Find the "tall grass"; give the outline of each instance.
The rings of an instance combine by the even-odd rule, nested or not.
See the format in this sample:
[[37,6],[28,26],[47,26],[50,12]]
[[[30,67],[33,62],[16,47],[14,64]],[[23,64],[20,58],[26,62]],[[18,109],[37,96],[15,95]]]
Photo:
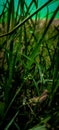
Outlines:
[[[0,129],[2,130],[3,129],[7,130],[8,129],[27,130],[31,128],[36,130],[37,129],[46,129],[45,127],[49,128],[49,129],[53,128],[57,129],[59,127],[58,125],[58,121],[59,116],[58,111],[59,107],[58,106],[58,100],[59,92],[58,94],[59,84],[59,67],[58,69],[59,63],[59,59],[58,61],[59,53],[59,26],[53,26],[53,21],[56,15],[59,10],[59,6],[57,7],[52,16],[50,20],[48,20],[49,11],[47,6],[47,10],[47,14],[45,22],[41,27],[40,24],[40,18],[38,21],[38,12],[44,8],[46,6],[52,3],[52,0],[50,0],[39,8],[38,7],[38,0],[32,0],[28,7],[27,3],[23,0],[22,1],[22,2],[18,1],[17,9],[15,13],[14,1],[10,0],[10,1],[7,0],[3,8],[2,14],[0,16],[1,21],[0,38]],[[30,9],[33,4],[35,5],[36,9],[36,11],[32,14],[30,14]],[[35,19],[34,21],[32,17],[36,15]],[[20,16],[18,13],[20,9]],[[26,12],[24,8],[24,7],[26,7]],[[55,123],[56,118],[57,120]],[[54,102],[55,99],[55,104]]]

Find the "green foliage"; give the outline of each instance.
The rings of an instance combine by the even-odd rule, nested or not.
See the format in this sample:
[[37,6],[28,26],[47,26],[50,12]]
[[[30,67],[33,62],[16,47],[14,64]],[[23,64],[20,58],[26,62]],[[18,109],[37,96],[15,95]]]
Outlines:
[[[59,26],[53,26],[53,22],[56,15],[59,10],[59,5],[56,9],[50,20],[48,20],[48,15],[49,11],[47,6],[47,14],[46,19],[41,21],[37,19],[38,13],[42,9],[47,5],[51,4],[51,0],[50,0],[46,3],[40,8],[37,9],[38,5],[38,1],[34,0],[32,0],[29,6],[28,7],[25,1],[25,0],[21,1],[24,3],[19,2],[18,0],[18,4],[16,12],[15,13],[14,5],[14,1],[10,0],[10,1],[7,0],[5,4],[1,16],[0,14],[1,23],[2,27],[0,31],[0,130],[5,129],[5,130],[9,129],[13,129],[14,130],[15,128],[18,130],[22,129],[23,130],[41,130],[51,129],[53,128],[58,129],[59,125],[58,123],[59,115],[59,111],[58,113],[59,108],[58,104],[59,104],[58,98],[59,94],[58,89],[59,91],[59,58]],[[29,11],[33,3],[35,4],[36,10],[33,14],[30,15],[30,11]],[[18,12],[20,8],[21,13],[19,17],[18,13]],[[33,16],[36,15],[35,20],[32,19],[32,15]],[[26,11],[24,10],[24,6],[26,7]],[[8,4],[8,9],[7,7]],[[43,24],[41,23],[44,22]]]
[[37,126],[35,127],[31,129],[28,130],[46,130],[45,126]]

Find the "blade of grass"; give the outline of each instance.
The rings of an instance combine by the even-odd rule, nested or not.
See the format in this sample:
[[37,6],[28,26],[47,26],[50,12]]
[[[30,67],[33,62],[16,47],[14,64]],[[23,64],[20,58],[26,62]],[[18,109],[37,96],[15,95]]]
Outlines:
[[18,130],[20,130],[20,127],[19,126],[15,121],[14,124],[17,129]]
[[33,1],[31,1],[28,7],[25,1],[25,5],[27,10],[25,14],[25,16],[27,16],[32,5]]
[[15,26],[13,30],[7,33],[3,34],[0,35],[0,37],[2,37],[13,34],[17,29],[21,26],[28,20],[33,16],[39,11],[44,8],[44,7],[50,3],[51,3],[52,0],[50,0],[47,2],[41,7],[37,9],[36,10],[36,11],[26,18],[20,23],[19,24]]
[[15,23],[17,23],[18,11],[19,11],[20,1],[18,0],[18,3],[16,13]]
[[11,11],[12,19],[12,29],[14,26],[14,0],[13,0],[11,4],[12,4],[12,13]]
[[5,2],[1,15],[0,13],[0,19],[2,17],[5,12],[6,7],[8,2],[8,0],[6,0],[6,4]]
[[19,111],[16,112],[16,113],[10,121],[5,128],[5,130],[8,130],[12,124],[19,113]]
[[35,47],[30,57],[30,59],[33,59],[31,61],[27,62],[27,67],[29,70],[31,66],[34,61],[34,59],[37,55],[37,54],[39,51],[40,46],[48,30],[55,16],[59,10],[59,6],[58,6],[55,11],[50,20],[47,26],[44,31],[40,40],[38,40],[38,42]]
[[21,90],[22,89],[22,85],[21,87],[19,87],[15,93],[15,94],[10,103],[9,102],[9,107],[8,105],[7,109],[5,113],[5,117],[7,113],[8,112],[12,105],[15,100],[15,99]]
[[11,18],[11,10],[12,0],[10,0],[8,11],[7,20],[7,33],[9,31]]

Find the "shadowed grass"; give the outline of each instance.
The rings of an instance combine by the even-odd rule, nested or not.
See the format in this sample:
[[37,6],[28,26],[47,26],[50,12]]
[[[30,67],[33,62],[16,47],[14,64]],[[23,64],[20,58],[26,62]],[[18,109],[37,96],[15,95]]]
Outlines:
[[[59,55],[59,27],[57,26],[54,27],[52,23],[56,15],[59,10],[59,6],[57,7],[52,16],[50,20],[48,20],[49,11],[47,6],[47,14],[45,21],[41,27],[40,22],[40,20],[37,20],[38,14],[45,6],[50,4],[54,1],[50,0],[47,2],[41,7],[37,9],[38,5],[38,1],[36,0],[32,0],[29,6],[27,6],[27,3],[23,0],[23,4],[18,1],[18,5],[15,13],[14,5],[14,1],[10,0],[10,1],[7,0],[5,5],[4,6],[2,13],[0,17],[2,21],[2,27],[6,28],[4,33],[3,28],[1,29],[0,36],[1,41],[0,42],[0,76],[0,106],[0,130],[5,129],[5,130],[9,129],[13,129],[14,130],[15,128],[19,130],[21,129],[23,130],[27,130],[31,128],[31,130],[35,129],[41,129],[45,130],[46,128],[51,129],[53,128],[56,129],[59,127],[58,120],[59,115],[58,112],[59,107],[58,104],[58,100],[59,92],[58,94],[59,84],[59,67],[58,69],[59,63],[59,59],[58,61]],[[36,11],[32,14],[30,14],[29,10],[33,4],[35,5],[36,9]],[[35,20],[32,19],[32,15],[33,16],[36,15]],[[18,13],[19,9],[21,13],[18,17]],[[24,6],[26,6],[26,11],[25,13]],[[7,5],[8,3],[8,7],[7,9]],[[6,15],[7,13],[7,17],[6,19]]]

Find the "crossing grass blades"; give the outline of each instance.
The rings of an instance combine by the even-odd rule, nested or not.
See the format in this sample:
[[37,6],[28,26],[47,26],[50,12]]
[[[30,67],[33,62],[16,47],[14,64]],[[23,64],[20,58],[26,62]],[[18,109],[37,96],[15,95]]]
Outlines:
[[[6,0],[6,2],[3,6],[3,9],[1,14],[0,15],[0,67],[0,129],[3,130],[7,130],[11,129],[15,130],[36,130],[40,129],[43,130],[50,129],[52,130],[59,129],[59,123],[58,125],[59,119],[59,90],[59,25],[53,24],[54,22],[56,23],[55,17],[59,10],[59,6],[58,6],[49,20],[48,19],[49,12],[47,7],[47,15],[45,20],[40,20],[40,17],[38,20],[38,14],[43,8],[56,1],[54,0],[50,0],[39,8],[38,7],[38,1],[36,0],[31,0],[31,1],[28,7],[27,3],[23,0],[22,1],[22,2],[18,0],[18,3],[17,8],[15,13],[14,2],[14,0],[10,0],[10,1]],[[35,5],[36,10],[34,13],[30,14],[30,10],[33,4]],[[35,19],[34,21],[32,17],[35,15]],[[24,6],[26,7],[26,11],[24,10]],[[18,13],[20,9],[20,16]]]

